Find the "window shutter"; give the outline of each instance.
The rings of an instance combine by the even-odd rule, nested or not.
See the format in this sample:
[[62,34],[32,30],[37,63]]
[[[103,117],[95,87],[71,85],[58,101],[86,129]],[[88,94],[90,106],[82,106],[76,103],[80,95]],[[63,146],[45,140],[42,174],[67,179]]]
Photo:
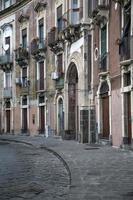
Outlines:
[[80,0],[80,19],[84,18],[83,17],[83,0]]
[[106,39],[107,33],[107,29],[106,24],[101,30],[101,56],[103,56],[106,52],[107,51],[106,48],[107,43]]
[[61,18],[62,16],[62,5],[58,7],[57,10],[57,19]]
[[90,17],[92,13],[92,0],[88,0],[88,17]]

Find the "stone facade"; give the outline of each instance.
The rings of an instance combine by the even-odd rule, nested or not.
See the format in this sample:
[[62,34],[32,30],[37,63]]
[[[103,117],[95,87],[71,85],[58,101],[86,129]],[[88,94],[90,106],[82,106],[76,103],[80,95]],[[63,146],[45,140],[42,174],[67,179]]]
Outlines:
[[0,43],[1,59],[5,59],[5,54],[9,54],[9,45],[10,47],[10,54],[13,55],[13,59],[0,64],[1,68],[0,73],[0,93],[1,119],[0,128],[2,133],[18,133],[35,135],[38,134],[49,134],[53,133],[67,139],[75,139],[80,142],[90,143],[99,142],[109,143],[115,146],[127,145],[132,144],[133,130],[133,96],[132,87],[133,83],[132,50],[132,20],[133,6],[131,1],[117,1],[113,0],[101,1],[93,1],[77,0],[78,1],[51,0],[47,1],[31,0],[12,2],[12,5],[2,5],[0,13],[0,25],[2,37]]

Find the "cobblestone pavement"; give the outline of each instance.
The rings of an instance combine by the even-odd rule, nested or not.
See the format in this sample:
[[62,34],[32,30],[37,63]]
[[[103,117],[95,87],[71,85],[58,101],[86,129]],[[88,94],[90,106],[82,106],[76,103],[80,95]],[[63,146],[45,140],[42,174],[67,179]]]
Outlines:
[[31,199],[29,200],[44,199],[49,200],[56,199],[63,200],[67,198],[68,191],[69,179],[67,171],[62,162],[56,157],[52,154],[44,150],[40,149],[36,149],[32,147],[27,147],[23,145],[4,143],[6,142],[0,142],[0,200],[7,200],[9,199],[14,200]]
[[[91,145],[83,144],[79,144],[74,141],[63,141],[63,140],[51,137],[47,139],[43,137],[17,136],[0,136],[0,139],[9,140],[14,140],[20,142],[26,142],[31,144],[38,148],[40,147],[41,150],[37,149],[36,152],[48,149],[52,151],[54,156],[59,159],[59,163],[61,162],[63,166],[62,169],[66,168],[67,172],[65,176],[65,171],[64,169],[61,174],[64,174],[63,178],[59,183],[63,184],[63,189],[61,189],[63,196],[54,197],[55,199],[78,200],[133,200],[133,152],[125,150],[119,149],[114,148],[110,146]],[[40,197],[40,199],[51,199],[44,191]],[[68,174],[71,179],[71,185],[72,186],[68,187]],[[42,164],[45,160],[45,153],[41,158]],[[58,179],[53,180],[55,186]],[[44,173],[40,172],[40,176],[42,177]],[[57,172],[59,179],[61,175]],[[51,167],[49,161],[48,163],[49,168]],[[31,157],[36,157],[36,155],[31,155]],[[48,188],[50,194],[52,190]],[[41,163],[35,167],[38,168]],[[52,170],[56,170],[54,166]],[[34,166],[31,161],[31,166]],[[25,160],[25,153],[23,158]],[[62,163],[64,159],[65,163]],[[43,197],[44,194],[46,198]],[[48,154],[50,153],[48,150]]]

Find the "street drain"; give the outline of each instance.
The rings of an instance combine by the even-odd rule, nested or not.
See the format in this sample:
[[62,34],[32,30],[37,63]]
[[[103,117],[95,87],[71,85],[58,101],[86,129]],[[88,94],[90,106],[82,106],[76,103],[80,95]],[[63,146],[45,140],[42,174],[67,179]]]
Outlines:
[[96,147],[87,147],[83,150],[98,150],[100,148]]

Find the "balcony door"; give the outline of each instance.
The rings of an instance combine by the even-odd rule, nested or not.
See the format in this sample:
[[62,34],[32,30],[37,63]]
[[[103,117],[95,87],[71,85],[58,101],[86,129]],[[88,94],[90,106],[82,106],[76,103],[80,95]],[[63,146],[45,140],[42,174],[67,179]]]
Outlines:
[[38,23],[39,23],[39,28],[38,26],[39,34],[39,43],[43,44],[44,40],[44,18],[41,18]]
[[5,79],[4,84],[4,88],[8,89],[11,88],[11,72],[5,72]]
[[22,46],[25,50],[27,47],[27,29],[26,28],[22,30]]
[[77,24],[79,21],[79,9],[78,0],[72,0],[72,4],[71,15],[71,23],[73,24]]
[[62,21],[63,23],[62,18],[62,5],[60,5],[57,9],[57,24],[58,32],[60,32],[61,31],[63,27],[61,26],[63,25]]
[[39,63],[39,90],[44,90],[44,62],[43,61]]

